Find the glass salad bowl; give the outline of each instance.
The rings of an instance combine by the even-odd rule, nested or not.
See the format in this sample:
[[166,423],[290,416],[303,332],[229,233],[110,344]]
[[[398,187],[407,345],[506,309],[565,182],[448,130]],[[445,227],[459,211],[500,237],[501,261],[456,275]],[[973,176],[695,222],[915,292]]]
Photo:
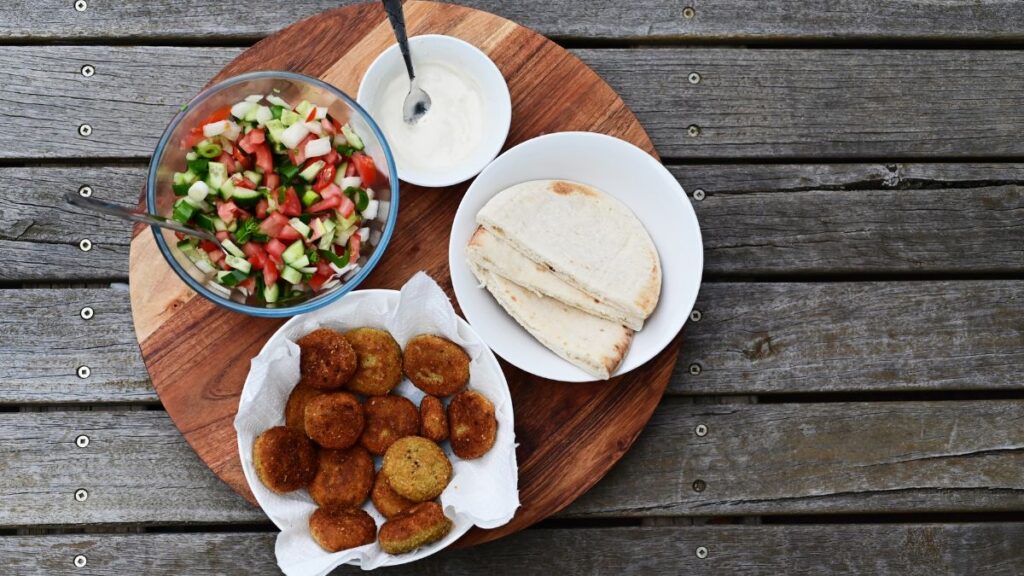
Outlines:
[[[283,71],[261,71],[232,77],[202,91],[175,116],[159,141],[150,164],[146,191],[148,212],[216,230],[226,249],[222,251],[166,230],[153,227],[157,245],[170,266],[187,285],[207,299],[230,310],[260,317],[287,317],[319,309],[355,289],[381,259],[396,225],[399,196],[398,177],[392,154],[378,125],[359,104],[340,90],[316,78]],[[256,191],[234,187],[230,179],[249,187],[241,173],[225,180],[216,172],[233,161],[217,154],[232,152],[248,133],[259,127],[266,135],[265,146],[272,151],[278,180],[286,179],[290,168],[298,173],[274,190],[257,187]],[[307,148],[295,144],[294,133],[282,133],[279,121],[304,123],[312,130],[323,127],[309,138],[332,138],[331,156],[337,163],[336,183],[346,196],[337,200],[349,206],[349,218],[343,217],[344,207],[323,208],[312,216],[324,184],[307,167],[317,159],[312,151],[307,161],[291,153]],[[253,258],[254,243],[270,252],[277,233],[273,228],[259,227],[265,217],[288,212],[284,188],[296,189],[304,207],[301,214],[290,213],[289,237],[280,236],[292,253],[275,255],[280,278],[267,285],[260,256]],[[245,162],[250,163],[248,177],[267,185],[258,154],[242,155],[234,169],[240,173]],[[365,155],[372,159],[376,174],[373,185],[361,184],[353,168],[367,163]],[[227,115],[226,134],[213,125]],[[353,242],[355,236],[357,258],[349,258]],[[295,229],[303,236],[296,240]],[[341,171],[351,163],[346,175]]]

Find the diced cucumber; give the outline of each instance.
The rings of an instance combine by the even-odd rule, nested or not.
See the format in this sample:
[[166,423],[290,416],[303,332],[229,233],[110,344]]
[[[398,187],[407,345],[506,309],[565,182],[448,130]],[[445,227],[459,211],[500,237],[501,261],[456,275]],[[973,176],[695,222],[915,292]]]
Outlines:
[[293,111],[286,109],[282,111],[280,120],[285,127],[289,127],[294,124],[302,122],[305,119],[297,113]]
[[354,213],[346,218],[339,218],[337,223],[339,228],[343,230],[351,227],[355,225],[359,218],[358,214]]
[[196,224],[200,227],[206,230],[211,232],[215,232],[216,228],[214,220],[214,217],[201,213],[199,213],[194,216]]
[[251,108],[246,112],[244,119],[247,122],[256,122],[259,107],[253,104]]
[[304,254],[292,262],[287,265],[296,269],[300,269],[304,267],[309,266],[310,262],[308,257]]
[[278,284],[276,282],[269,286],[265,286],[263,290],[263,296],[264,300],[268,303],[273,303],[277,301],[279,297],[280,292]]
[[293,244],[289,245],[282,254],[282,258],[286,263],[290,263],[304,256],[304,243],[300,240],[296,240]]
[[203,201],[198,201],[187,196],[181,199],[186,203],[190,205],[195,209],[201,211],[209,211],[211,208],[207,202]]
[[345,186],[343,186],[348,165],[348,162],[344,162],[337,168],[334,183],[344,190]]
[[184,239],[177,242],[176,246],[181,252],[191,258],[191,254],[195,251],[195,245],[193,239]]
[[300,172],[299,176],[308,182],[312,181],[317,175],[325,166],[325,161],[319,160],[312,164],[304,170]]
[[256,123],[260,126],[264,126],[274,119],[273,113],[269,107],[260,105],[256,110],[255,119]]
[[173,175],[173,179],[172,188],[175,194],[179,196],[183,196],[187,193],[190,186],[197,180],[197,176],[192,171],[187,171],[185,172],[175,172]]
[[208,171],[209,160],[204,158],[196,158],[187,162],[188,170],[197,175],[197,177],[204,177]]
[[247,261],[244,257],[239,257],[231,255],[227,255],[225,258],[225,262],[231,267],[244,273],[247,274],[251,271],[251,263]]
[[311,189],[308,189],[303,195],[301,199],[302,204],[307,208],[319,201],[321,199],[320,195]]
[[218,272],[216,277],[218,282],[225,286],[233,287],[246,280],[248,276],[247,273],[237,270],[231,271],[222,271]]
[[300,171],[300,167],[295,166],[288,162],[286,162],[276,167],[278,172],[282,179],[282,183],[286,183],[293,179]]
[[292,218],[289,222],[292,227],[301,235],[306,238],[309,238],[311,230],[309,226],[297,218]]
[[262,179],[263,175],[257,172],[247,170],[242,173],[246,178],[258,186]]
[[325,220],[323,224],[324,228],[324,232],[319,241],[318,246],[319,250],[330,250],[337,227],[333,220]]
[[241,187],[235,187],[233,193],[232,198],[237,205],[249,207],[256,204],[262,195],[259,191]]
[[208,257],[205,252],[196,251],[192,254],[194,255],[193,262],[197,268],[205,274],[210,274],[216,271],[216,269]]
[[302,277],[301,272],[289,266],[284,266],[280,273],[280,277],[286,281],[294,285],[298,284],[302,281]]
[[272,119],[265,124],[272,142],[279,143],[286,128],[286,126],[278,119]]
[[195,207],[188,203],[186,197],[175,202],[173,207],[172,218],[180,223],[185,224],[191,219],[195,212]]
[[317,270],[317,266],[305,266],[297,269],[304,274],[315,274]]
[[302,100],[295,108],[295,112],[304,120],[308,116],[310,111],[313,107],[313,104],[307,100]]
[[349,145],[357,150],[364,150],[364,143],[356,132],[346,123],[342,128],[342,132]]
[[246,258],[245,253],[229,239],[226,239],[221,242],[225,250],[231,255],[233,255],[239,258]]
[[225,164],[218,162],[209,162],[208,167],[209,172],[205,181],[211,190],[218,190],[228,178],[227,170]]
[[246,119],[247,115],[257,106],[254,102],[243,101],[237,103],[231,107],[231,115],[240,119]]
[[217,217],[211,217],[214,227],[215,231],[227,231],[227,226],[221,218]]
[[230,178],[229,178],[221,185],[219,190],[222,198],[226,200],[230,200],[235,192],[236,188],[234,184]]

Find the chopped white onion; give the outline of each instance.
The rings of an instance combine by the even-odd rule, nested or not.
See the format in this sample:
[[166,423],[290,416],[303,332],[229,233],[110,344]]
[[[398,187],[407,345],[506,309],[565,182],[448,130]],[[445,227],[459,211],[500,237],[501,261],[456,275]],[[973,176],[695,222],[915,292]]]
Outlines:
[[362,213],[362,217],[367,220],[373,220],[377,218],[378,211],[379,205],[379,201],[375,200],[370,200],[367,205],[366,209]]
[[269,107],[260,105],[258,108],[256,114],[256,121],[259,126],[263,126],[267,123],[273,119],[273,114]]
[[333,142],[335,146],[345,146],[348,144],[347,140],[341,132],[338,132],[334,137]]
[[205,274],[213,274],[216,270],[212,264],[205,256],[194,261],[197,268]]
[[358,176],[344,177],[340,186],[344,190],[350,187],[355,187],[357,188],[361,186],[361,180]]
[[374,189],[368,188],[365,189],[367,195],[370,200],[372,200],[375,198],[375,194],[373,190]]
[[222,134],[226,139],[233,141],[237,139],[241,132],[241,127],[237,124],[233,122],[228,122],[228,126]]
[[206,138],[211,138],[223,134],[226,130],[228,126],[228,122],[225,120],[203,125],[203,133]]
[[315,109],[315,120],[322,120],[326,118],[328,111],[327,107],[317,106]]
[[369,244],[374,245],[374,246],[379,245],[382,234],[378,229],[371,230],[370,240]]
[[308,142],[305,147],[305,158],[312,158],[326,155],[332,150],[330,138],[322,137]]
[[230,298],[232,293],[230,289],[219,284],[214,281],[210,281],[207,285],[207,287],[213,290],[213,291],[226,298]]
[[233,153],[233,146],[231,142],[225,138],[221,138],[221,145],[224,152]]
[[189,198],[198,203],[203,202],[210,192],[208,185],[204,181],[200,180],[191,185],[187,192]]
[[255,101],[243,101],[237,103],[231,107],[231,114],[237,118],[242,119],[256,107]]
[[359,264],[355,264],[343,277],[344,280],[349,280],[357,274],[361,267]]
[[282,134],[281,141],[288,149],[295,149],[303,139],[309,134],[309,130],[304,123],[298,122],[285,129]]
[[364,227],[359,229],[358,233],[360,238],[360,241],[364,243],[369,240],[370,233],[370,229],[368,227]]
[[323,135],[323,130],[322,126],[319,122],[315,121],[305,122],[306,127],[308,128],[310,132],[319,136]]
[[341,284],[341,280],[337,278],[333,278],[335,279],[330,280],[322,285],[321,290],[329,290]]
[[252,94],[254,95],[247,96],[245,99],[246,102],[257,103],[265,97],[261,94]]
[[350,262],[350,263],[343,267],[339,267],[333,263],[329,263],[329,265],[334,271],[337,275],[341,276],[345,274],[355,267],[355,264]]
[[273,105],[282,106],[290,110],[292,109],[291,105],[286,101],[281,98],[275,94],[271,94],[266,97],[267,101]]

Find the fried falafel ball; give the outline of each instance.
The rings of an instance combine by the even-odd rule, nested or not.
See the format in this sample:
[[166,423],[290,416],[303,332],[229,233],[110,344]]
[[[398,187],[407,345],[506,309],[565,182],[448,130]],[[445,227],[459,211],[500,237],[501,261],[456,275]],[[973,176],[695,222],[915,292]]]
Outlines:
[[416,502],[405,498],[393,490],[387,480],[383,473],[379,473],[376,478],[374,484],[371,494],[371,500],[376,508],[384,517],[389,519],[408,509],[417,504]]
[[433,396],[428,395],[423,397],[420,404],[420,416],[421,422],[420,435],[436,442],[441,442],[449,438],[449,426],[445,408],[441,400]]
[[318,329],[300,338],[297,343],[300,348],[300,378],[310,386],[322,390],[330,390],[342,387],[347,383],[356,371],[357,365],[356,353],[349,341],[339,332],[328,329]]
[[476,459],[487,453],[495,443],[497,430],[497,422],[493,403],[479,392],[468,390],[456,395],[449,404],[448,411],[450,444],[454,453],[462,459]]
[[423,502],[390,519],[381,527],[379,535],[379,542],[382,549],[389,554],[400,554],[410,552],[422,546],[441,540],[450,532],[453,526],[453,522],[445,516],[441,506],[435,502]]
[[322,548],[332,553],[373,543],[377,532],[375,521],[366,511],[359,509],[332,508],[319,508],[312,513],[309,520],[309,525],[311,536]]
[[340,449],[349,448],[357,442],[364,428],[364,411],[356,396],[345,392],[321,394],[311,399],[306,406],[304,414],[304,427],[310,438],[324,448]]
[[357,445],[343,450],[323,449],[319,450],[319,468],[308,489],[311,497],[319,506],[347,508],[360,507],[368,498],[374,482],[374,463],[368,452],[361,446]]
[[410,500],[420,502],[433,499],[440,495],[451,480],[452,466],[448,458],[438,445],[432,441],[418,436],[409,436],[394,442],[385,454],[381,471],[386,475],[389,484],[396,493]]
[[323,393],[323,391],[313,387],[304,381],[300,381],[291,392],[287,401],[285,409],[285,421],[287,426],[297,429],[305,433],[305,408],[308,402],[313,398]]
[[267,429],[257,437],[253,446],[253,464],[257,474],[263,484],[272,491],[282,494],[303,488],[309,485],[317,471],[317,460],[316,447],[305,434],[298,430],[284,426]]
[[403,370],[414,385],[428,394],[441,397],[452,395],[463,389],[470,379],[470,358],[463,349],[451,341],[437,335],[425,334],[412,337],[406,344],[403,362]]
[[364,404],[365,419],[366,423],[360,439],[361,445],[375,455],[383,455],[393,443],[403,437],[416,435],[420,426],[419,413],[414,404],[405,397],[393,395],[370,397]]
[[379,396],[386,395],[402,381],[402,355],[400,347],[388,331],[371,328],[358,328],[345,333],[345,337],[355,350],[357,359],[357,369],[347,385],[348,390],[367,396]]

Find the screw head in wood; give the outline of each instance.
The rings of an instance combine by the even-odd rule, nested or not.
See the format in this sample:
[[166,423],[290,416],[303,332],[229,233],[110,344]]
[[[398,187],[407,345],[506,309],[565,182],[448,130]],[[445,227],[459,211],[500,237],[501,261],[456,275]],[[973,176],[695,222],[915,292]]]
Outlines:
[[75,491],[74,496],[75,500],[79,502],[83,502],[88,499],[88,494],[87,490],[83,489],[79,489]]
[[92,195],[93,191],[91,187],[87,185],[84,185],[79,188],[79,192],[80,196],[88,198]]
[[81,309],[80,314],[81,318],[85,320],[91,319],[94,315],[94,310],[90,307],[86,306]]
[[87,366],[84,365],[77,368],[77,374],[79,378],[84,379],[88,378],[91,374],[91,369]]
[[698,201],[702,201],[706,196],[705,190],[701,189],[696,189],[693,193],[693,198]]
[[88,124],[81,124],[78,129],[78,132],[81,136],[86,137],[90,136],[92,132],[92,127]]
[[701,128],[697,125],[690,125],[687,129],[688,136],[695,138],[701,134]]
[[697,84],[700,82],[701,78],[700,74],[696,72],[693,72],[688,75],[688,79],[689,83],[693,84]]
[[695,14],[695,12],[694,8],[688,6],[683,8],[682,15],[683,13],[684,18],[689,19],[690,19],[694,18]]
[[692,322],[698,322],[702,319],[702,315],[701,311],[697,310],[692,310],[689,317]]
[[87,564],[87,560],[86,556],[82,555],[76,555],[73,561],[74,565],[79,568],[85,567]]
[[698,558],[703,559],[707,558],[708,554],[708,550],[705,546],[696,547],[695,554]]
[[700,479],[698,479],[693,482],[692,487],[694,491],[699,493],[704,491],[706,487],[706,482]]
[[85,77],[92,77],[95,73],[95,68],[91,65],[87,64],[81,67],[81,74]]
[[90,440],[88,436],[83,434],[76,437],[75,443],[78,447],[83,448],[88,447]]
[[82,239],[79,244],[80,251],[87,252],[92,249],[92,242],[88,239]]
[[86,0],[75,0],[74,7],[76,11],[81,12],[85,11],[88,6]]
[[707,426],[703,424],[700,424],[695,427],[695,434],[699,437],[705,437],[708,432]]
[[694,376],[698,375],[702,372],[702,368],[700,364],[696,363],[689,364],[689,373]]

